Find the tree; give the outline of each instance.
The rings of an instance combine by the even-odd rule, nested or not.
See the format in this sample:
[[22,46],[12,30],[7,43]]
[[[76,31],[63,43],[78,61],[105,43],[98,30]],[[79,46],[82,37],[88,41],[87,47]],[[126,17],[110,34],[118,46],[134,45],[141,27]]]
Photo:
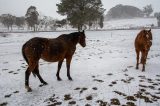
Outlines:
[[104,28],[103,27],[104,16],[101,16],[99,22],[99,24],[100,28]]
[[57,20],[56,23],[58,27],[63,27],[66,23],[67,25],[67,20],[65,19],[61,19],[63,20]]
[[35,6],[30,6],[27,11],[25,17],[27,18],[25,18],[27,23],[30,28],[31,26],[31,30],[33,27],[35,32],[36,30],[36,26],[38,23],[38,17],[39,15],[37,11]]
[[10,27],[12,31],[12,27],[15,22],[15,16],[13,16],[10,14],[2,14],[1,16],[1,20],[2,24],[8,28],[8,31]]
[[152,5],[150,5],[152,4],[148,5],[144,7],[143,6],[143,11],[146,16],[149,17],[153,11]]
[[23,17],[16,17],[15,21],[15,25],[17,25],[19,30],[20,27],[24,27],[23,26],[25,23],[25,18]]
[[100,18],[103,14],[105,10],[105,9],[101,7],[103,6],[101,0],[61,0],[61,3],[57,4],[58,10],[57,12],[62,15],[64,16],[65,14],[67,17],[67,19],[72,26],[76,28],[78,28],[78,30],[82,30],[82,27],[89,23],[89,22],[94,21]]
[[158,25],[159,28],[160,26],[160,12],[156,12],[155,14],[154,12],[154,17],[158,18],[157,19]]

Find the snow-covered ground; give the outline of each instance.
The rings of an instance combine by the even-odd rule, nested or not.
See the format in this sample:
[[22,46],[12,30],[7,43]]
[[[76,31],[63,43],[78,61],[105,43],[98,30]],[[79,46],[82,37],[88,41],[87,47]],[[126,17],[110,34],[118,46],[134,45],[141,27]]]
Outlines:
[[14,33],[4,34],[0,33],[0,105],[3,106],[6,104],[9,106],[44,106],[48,105],[55,106],[53,105],[70,106],[74,105],[77,106],[105,106],[105,104],[117,104],[122,105],[131,104],[127,106],[134,106],[133,103],[137,106],[160,106],[160,41],[160,29],[155,29],[157,30],[152,30],[153,36],[153,44],[150,50],[146,66],[146,71],[144,72],[141,71],[142,67],[141,64],[139,70],[135,70],[136,60],[136,56],[134,48],[134,40],[139,30],[134,30],[102,31],[86,31],[87,40],[86,38],[87,45],[84,49],[79,45],[77,45],[77,49],[72,61],[71,68],[71,75],[74,81],[70,81],[67,79],[65,61],[63,64],[60,74],[62,81],[57,81],[56,78],[57,63],[50,63],[40,60],[40,73],[44,79],[50,85],[39,87],[40,83],[38,79],[33,77],[33,75],[30,76],[30,85],[34,91],[30,92],[26,92],[24,85],[24,78],[26,67],[26,63],[22,57],[21,52],[21,48],[24,43],[31,38],[36,36],[53,38],[63,33],[71,33],[69,32],[58,32],[24,33]]
[[136,28],[136,27],[140,28],[147,27],[151,27],[152,25],[157,26],[157,19],[155,18],[134,18],[132,19],[125,19],[115,20],[105,21],[104,24],[104,29],[122,29],[123,28],[125,29],[128,28],[126,29],[131,28]]
[[[152,26],[156,27],[158,26],[157,23],[157,19],[155,18],[135,18],[131,19],[122,19],[116,20],[104,21],[104,27],[102,29],[99,27],[96,29],[101,30],[116,29],[125,29],[140,28],[147,27],[147,28]],[[9,32],[26,32],[28,31],[27,26],[24,26],[24,30],[23,28],[19,29],[14,25],[13,28],[13,30]],[[73,29],[70,25],[66,25],[68,26],[64,26],[63,28],[57,28],[56,31],[63,31],[61,30],[65,31],[72,30],[78,30],[74,28]],[[0,23],[0,32],[8,32],[8,29],[5,27]],[[43,28],[39,28],[39,31],[53,31],[49,28],[45,29]],[[95,27],[91,27],[91,30],[95,30]]]

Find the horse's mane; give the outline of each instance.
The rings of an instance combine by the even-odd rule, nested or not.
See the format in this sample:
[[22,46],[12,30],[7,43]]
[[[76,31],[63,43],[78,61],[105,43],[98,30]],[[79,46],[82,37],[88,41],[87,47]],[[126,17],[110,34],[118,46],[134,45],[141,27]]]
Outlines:
[[72,32],[74,33],[67,34],[63,34],[58,37],[59,38],[63,38],[67,40],[78,40],[80,33],[81,32]]

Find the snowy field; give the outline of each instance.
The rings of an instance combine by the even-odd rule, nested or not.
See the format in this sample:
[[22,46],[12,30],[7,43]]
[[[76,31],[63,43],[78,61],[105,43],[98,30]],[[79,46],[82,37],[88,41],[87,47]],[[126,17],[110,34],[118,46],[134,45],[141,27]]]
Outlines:
[[141,27],[139,28],[147,27],[151,27],[151,25],[158,26],[157,23],[157,19],[155,18],[135,18],[131,19],[125,19],[115,20],[105,21],[104,24],[104,29],[120,29],[125,28],[123,29],[128,28],[126,29],[130,28],[134,28],[139,27],[137,28]]
[[145,72],[141,71],[142,67],[141,64],[139,70],[135,70],[136,60],[136,56],[134,48],[134,40],[139,30],[134,30],[102,31],[86,31],[87,40],[86,38],[87,45],[84,49],[79,45],[77,45],[77,49],[72,61],[71,66],[71,75],[74,81],[69,81],[67,77],[66,67],[64,61],[60,74],[62,81],[57,81],[56,77],[57,63],[50,63],[40,60],[40,73],[45,81],[50,85],[39,87],[40,83],[37,77],[35,79],[31,73],[30,80],[30,85],[34,91],[30,92],[26,92],[24,85],[24,78],[26,67],[26,63],[22,57],[21,52],[21,48],[24,43],[31,38],[36,36],[53,38],[63,33],[71,33],[69,32],[58,32],[24,33],[14,33],[4,34],[0,33],[0,106],[47,106],[45,105],[53,106],[57,105],[66,106],[106,106],[110,105],[129,106],[160,106],[160,39],[160,30],[156,29],[157,30],[152,30],[153,36],[153,44],[149,53]]
[[[114,20],[104,21],[104,27],[101,29],[102,28],[98,28],[98,30],[103,30],[114,29],[127,29],[138,28],[151,27],[153,25],[155,27],[159,26],[157,24],[157,19],[155,18],[133,18],[131,19],[124,19]],[[14,25],[13,28],[13,30],[9,32],[28,32],[27,26],[24,26],[24,30],[23,28],[19,29]],[[62,27],[64,28],[57,28],[56,31],[62,31],[77,30],[77,29],[70,27],[72,26],[67,25],[67,26]],[[8,29],[5,27],[0,23],[0,32],[8,32]],[[39,31],[53,31],[49,28],[45,29],[43,28],[39,28]],[[95,30],[95,28],[93,27],[91,27],[91,30]]]

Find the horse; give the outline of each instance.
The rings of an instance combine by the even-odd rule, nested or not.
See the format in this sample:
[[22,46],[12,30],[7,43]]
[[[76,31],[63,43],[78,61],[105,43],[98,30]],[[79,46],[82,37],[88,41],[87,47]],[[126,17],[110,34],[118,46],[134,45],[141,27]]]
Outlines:
[[152,34],[151,29],[147,30],[142,30],[138,33],[136,38],[135,39],[134,46],[135,44],[135,49],[137,57],[136,58],[137,62],[136,65],[136,69],[139,69],[139,57],[141,51],[141,62],[143,66],[142,71],[145,71],[145,67],[146,61],[148,54],[149,51],[151,46],[152,46]]
[[58,62],[58,66],[56,75],[58,81],[61,81],[61,79],[59,75],[62,64],[64,59],[66,59],[67,75],[68,79],[72,81],[72,77],[70,75],[70,65],[72,58],[73,55],[76,49],[76,45],[79,43],[82,47],[85,47],[86,45],[85,37],[86,38],[84,30],[81,32],[75,32],[68,34],[63,34],[59,36],[56,38],[48,38],[36,37],[32,38],[25,43],[22,47],[22,55],[27,63],[28,64],[28,68],[26,69],[25,76],[25,87],[29,93],[30,92],[33,91],[32,90],[29,85],[29,78],[31,71],[33,74],[33,75],[38,77],[40,81],[43,85],[47,85],[47,82],[44,81],[39,72],[39,60],[42,59],[48,62]]

